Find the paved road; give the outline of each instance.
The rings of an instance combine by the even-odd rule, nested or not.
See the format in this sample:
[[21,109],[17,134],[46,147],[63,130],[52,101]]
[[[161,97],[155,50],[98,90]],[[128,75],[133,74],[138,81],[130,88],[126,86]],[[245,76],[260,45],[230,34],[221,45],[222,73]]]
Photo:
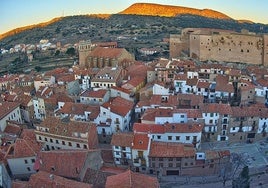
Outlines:
[[257,168],[268,165],[268,144],[263,141],[259,141],[251,144],[243,143],[235,143],[221,142],[207,143],[203,143],[201,146],[201,150],[209,150],[207,149],[214,150],[222,150],[226,149],[230,150],[231,153],[235,153],[240,154],[244,157],[246,164],[247,165],[251,168]]

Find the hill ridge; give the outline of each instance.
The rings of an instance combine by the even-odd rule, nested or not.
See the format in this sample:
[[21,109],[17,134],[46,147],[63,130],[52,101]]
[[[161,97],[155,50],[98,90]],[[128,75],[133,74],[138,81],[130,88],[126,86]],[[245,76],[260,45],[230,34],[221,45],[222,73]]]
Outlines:
[[189,14],[206,17],[208,18],[223,19],[233,19],[228,16],[220,12],[210,9],[200,9],[171,5],[165,5],[153,3],[135,3],[130,6],[121,12],[117,13],[120,14],[125,14],[142,15],[155,16],[172,17],[179,16],[177,15]]

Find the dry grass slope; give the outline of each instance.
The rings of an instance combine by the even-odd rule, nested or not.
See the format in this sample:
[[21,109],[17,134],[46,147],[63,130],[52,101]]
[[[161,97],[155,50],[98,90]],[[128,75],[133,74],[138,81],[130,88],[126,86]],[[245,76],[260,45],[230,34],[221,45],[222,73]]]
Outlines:
[[190,8],[178,6],[173,6],[156,4],[146,3],[137,3],[132,5],[123,11],[118,14],[125,14],[144,15],[157,16],[170,17],[174,17],[178,15],[186,14],[190,14],[199,16],[203,16],[208,18],[227,19],[231,19],[230,17],[222,13],[213,10],[207,9],[200,9]]
[[45,27],[53,23],[60,21],[62,18],[63,17],[59,17],[55,18],[47,22],[45,22],[37,24],[30,25],[22,27],[17,28],[2,34],[0,34],[0,40],[9,36],[11,36],[22,32],[26,30],[28,30],[39,27],[42,28],[40,27]]

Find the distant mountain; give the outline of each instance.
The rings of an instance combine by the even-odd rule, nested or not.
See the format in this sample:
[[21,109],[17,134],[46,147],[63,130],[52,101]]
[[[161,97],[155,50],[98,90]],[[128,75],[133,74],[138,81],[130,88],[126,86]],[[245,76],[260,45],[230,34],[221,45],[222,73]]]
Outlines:
[[189,14],[192,15],[201,16],[209,18],[224,19],[231,19],[230,17],[222,13],[209,9],[200,9],[190,8],[179,6],[162,5],[158,4],[146,3],[137,3],[132,5],[123,11],[117,14],[126,14],[137,15],[158,16],[173,17],[181,15]]

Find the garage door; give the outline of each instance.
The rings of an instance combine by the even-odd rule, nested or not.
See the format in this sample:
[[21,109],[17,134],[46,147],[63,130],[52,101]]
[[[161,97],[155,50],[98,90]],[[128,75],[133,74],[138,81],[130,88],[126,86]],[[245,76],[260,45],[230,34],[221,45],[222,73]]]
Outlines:
[[168,170],[167,173],[167,175],[179,175],[179,170]]

